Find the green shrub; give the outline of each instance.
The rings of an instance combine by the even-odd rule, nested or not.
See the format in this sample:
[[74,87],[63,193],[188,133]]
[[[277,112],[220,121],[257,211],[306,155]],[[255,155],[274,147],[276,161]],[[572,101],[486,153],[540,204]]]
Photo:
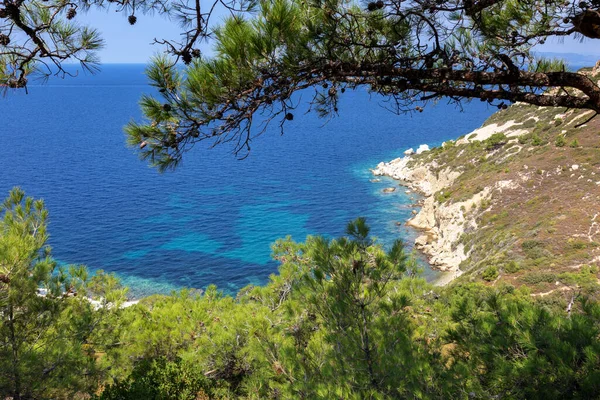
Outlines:
[[499,275],[498,270],[496,266],[489,266],[483,271],[482,276],[482,278],[487,281],[490,282],[495,280],[498,276]]
[[530,118],[523,122],[521,126],[523,129],[527,129],[535,127],[536,121],[534,118]]
[[579,143],[578,143],[577,139],[573,139],[573,141],[568,145],[572,148],[576,148],[579,147]]
[[536,259],[552,255],[544,248],[544,244],[542,242],[535,240],[525,240],[521,245],[522,248],[527,257],[532,259]]
[[508,273],[515,273],[521,270],[522,269],[521,265],[517,262],[513,260],[504,265],[504,270]]
[[557,275],[549,272],[544,272],[536,271],[527,274],[519,278],[524,283],[532,285],[542,283],[554,283],[557,279]]
[[435,195],[435,200],[439,203],[443,203],[447,201],[451,197],[452,193],[449,191],[445,191],[441,190],[443,191],[438,191]]
[[496,133],[492,135],[487,139],[483,141],[484,147],[488,151],[496,149],[504,145],[508,142],[508,139],[505,134],[500,132],[501,133]]
[[542,242],[535,240],[527,240],[523,242],[522,242],[521,246],[523,250],[527,250],[532,249],[538,247],[542,247],[544,246]]
[[526,134],[524,134],[519,136],[518,138],[518,142],[522,145],[526,144],[531,140],[532,134],[530,133]]
[[545,141],[538,135],[537,134],[533,134],[531,140],[532,145],[535,146],[541,146],[545,144]]
[[589,243],[585,241],[572,238],[568,238],[567,242],[571,248],[578,250],[584,249],[587,248],[588,244]]
[[481,199],[480,206],[481,210],[485,210],[489,208],[491,205],[491,201],[488,199],[483,199],[482,201]]
[[560,147],[564,147],[566,143],[564,136],[560,135],[556,138],[555,142],[555,146]]
[[178,358],[171,362],[164,357],[159,357],[155,359],[144,359],[137,363],[131,375],[127,379],[105,387],[98,400],[126,400],[149,399],[191,399],[208,398],[212,390],[212,383],[199,371],[192,366],[185,364]]

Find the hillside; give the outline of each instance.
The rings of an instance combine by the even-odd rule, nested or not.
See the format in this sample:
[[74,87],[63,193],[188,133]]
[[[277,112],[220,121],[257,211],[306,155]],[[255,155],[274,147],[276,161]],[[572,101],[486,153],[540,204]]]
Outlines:
[[380,164],[374,173],[393,177],[425,195],[419,213],[407,223],[423,231],[423,235],[416,239],[416,245],[428,255],[432,264],[443,270],[456,271],[455,276],[462,274],[460,281],[485,281],[492,285],[505,281],[517,287],[527,285],[534,294],[564,296],[566,291],[595,290],[600,262],[600,117],[589,120],[593,112],[531,106],[518,103],[496,113],[474,132],[426,152]]

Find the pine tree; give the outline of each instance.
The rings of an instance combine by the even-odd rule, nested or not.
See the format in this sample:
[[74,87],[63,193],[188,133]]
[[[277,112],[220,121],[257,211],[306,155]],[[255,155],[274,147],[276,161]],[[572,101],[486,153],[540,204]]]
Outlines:
[[338,0],[276,0],[259,2],[254,14],[234,14],[215,30],[215,57],[199,57],[193,61],[188,52],[197,39],[208,33],[196,27],[197,36],[189,37],[183,49],[171,50],[172,56],[188,65],[182,72],[168,56],[156,58],[146,73],[160,92],[160,97],[144,96],[140,103],[148,122],[128,124],[129,144],[138,148],[142,157],[162,170],[176,166],[187,149],[197,142],[232,143],[239,156],[246,156],[253,136],[260,132],[252,129],[258,115],[266,115],[267,120],[279,120],[282,128],[294,120],[293,110],[298,104],[293,93],[310,90],[312,109],[324,116],[337,113],[339,97],[347,90],[362,86],[387,98],[389,106],[399,113],[422,112],[424,105],[445,98],[456,103],[478,99],[504,110],[509,102],[523,102],[540,106],[556,106],[600,111],[600,90],[592,77],[566,70],[563,62],[536,58],[532,52],[535,46],[549,39],[577,34],[596,41],[600,34],[586,27],[600,22],[599,5],[575,2],[494,0],[466,1],[378,1],[365,4]]
[[[51,258],[47,240],[46,222],[48,214],[42,201],[26,197],[23,191],[17,188],[12,190],[9,196],[0,206],[3,218],[0,222],[0,396],[16,399],[43,398],[65,398],[78,391],[86,391],[98,384],[94,376],[96,368],[92,343],[93,334],[101,331],[110,308],[97,311],[85,297],[88,274],[85,268],[80,266],[61,267]],[[107,286],[96,278],[98,291],[105,294]],[[110,337],[107,330],[101,336]]]

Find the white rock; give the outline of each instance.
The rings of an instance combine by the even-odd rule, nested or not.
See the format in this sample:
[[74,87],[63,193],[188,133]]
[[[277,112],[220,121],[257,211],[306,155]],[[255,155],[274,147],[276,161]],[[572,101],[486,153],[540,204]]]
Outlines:
[[414,154],[415,152],[413,148],[410,148],[405,151],[404,150],[404,155],[408,156]]
[[418,248],[421,247],[425,246],[428,242],[428,236],[426,235],[422,235],[418,237],[417,237],[414,243]]
[[575,164],[574,163],[571,167],[571,170],[575,170],[574,171],[579,169],[579,165]]
[[422,153],[430,150],[429,146],[427,144],[423,144],[419,146],[416,152],[416,154],[422,154]]

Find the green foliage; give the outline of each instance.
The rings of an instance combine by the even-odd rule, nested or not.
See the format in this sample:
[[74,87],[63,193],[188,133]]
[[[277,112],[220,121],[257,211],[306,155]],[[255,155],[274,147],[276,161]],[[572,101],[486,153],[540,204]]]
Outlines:
[[489,282],[494,281],[499,275],[498,268],[495,266],[489,266],[483,271],[482,275],[482,279],[483,279]]
[[[26,197],[23,191],[17,188],[11,191],[9,196],[0,206],[3,218],[0,222],[0,391],[1,397],[24,398],[70,398],[75,392],[90,390],[97,384],[94,377],[99,371],[88,343],[110,340],[110,331],[105,325],[107,315],[113,313],[108,309],[94,310],[92,304],[83,297],[88,280],[88,273],[83,266],[60,266],[50,257],[50,249],[46,244],[47,237],[46,224],[48,214],[42,201]],[[96,278],[96,289],[99,294],[109,294],[101,278]]]
[[541,146],[547,143],[546,142],[546,141],[536,133],[534,133],[531,138],[531,144],[534,146]]
[[526,240],[522,242],[521,246],[524,251],[525,251],[540,247],[543,247],[543,243],[539,241],[535,240]]
[[466,392],[472,391],[476,397],[494,397],[500,394],[507,398],[548,399],[571,398],[583,399],[596,397],[600,388],[597,380],[600,375],[599,343],[597,337],[599,330],[597,322],[600,316],[598,304],[584,301],[580,303],[582,311],[569,317],[562,311],[554,311],[537,305],[526,296],[520,295],[510,287],[484,290],[472,287],[458,289],[452,300],[452,318],[456,325],[448,330],[448,339],[457,344],[452,353],[454,364],[451,377],[464,382],[462,386]]
[[566,141],[564,136],[562,135],[558,135],[555,141],[555,146],[559,147],[563,147],[566,145]]
[[492,135],[487,139],[483,141],[484,148],[489,151],[494,150],[505,145],[508,141],[508,139],[504,133],[500,132],[499,133],[495,133]]
[[552,255],[545,247],[544,243],[537,240],[527,240],[521,243],[521,247],[527,258],[534,259],[532,260],[541,259]]
[[588,242],[580,239],[570,238],[566,241],[570,247],[574,249],[579,250],[587,248],[590,244],[589,240]]
[[[530,49],[545,37],[564,34],[564,16],[572,17],[572,9],[563,3],[532,1],[497,1],[487,2],[457,1],[449,5],[444,2],[400,1],[347,2],[336,0],[301,1],[296,0],[244,1],[217,26],[202,20],[200,26],[193,27],[196,16],[194,7],[184,4],[162,11],[157,3],[141,1],[146,7],[173,15],[185,14],[187,34],[181,46],[168,41],[167,56],[155,58],[146,73],[160,94],[140,99],[146,122],[130,122],[125,129],[129,144],[139,152],[140,156],[161,171],[176,167],[187,150],[200,140],[215,144],[232,143],[236,154],[246,155],[255,136],[255,115],[265,115],[265,121],[279,120],[282,126],[293,121],[298,102],[292,99],[297,91],[311,90],[309,108],[321,117],[337,116],[339,100],[345,91],[362,86],[369,91],[386,97],[393,111],[400,113],[421,112],[426,101],[448,97],[456,103],[477,97],[501,109],[507,109],[507,102],[528,102],[542,106],[553,104],[571,105],[576,108],[593,108],[597,106],[580,102],[576,96],[553,89],[576,87],[592,98],[592,89],[573,83],[580,80],[559,60],[537,59]],[[192,50],[197,40],[208,39],[212,41],[214,52],[210,58]],[[487,150],[495,149],[508,142],[503,133],[497,133],[484,144]],[[426,41],[421,37],[425,25],[430,32]],[[176,67],[175,57],[187,66],[183,69]],[[509,86],[504,73],[512,73]],[[445,151],[453,147],[453,143],[446,143]],[[165,79],[175,75],[179,79]]]
[[503,269],[508,273],[515,273],[521,270],[522,268],[520,264],[516,261],[512,260],[511,261],[504,265]]
[[[172,399],[224,399],[341,398],[348,399],[425,398],[429,399],[506,397],[511,398],[597,398],[600,394],[600,306],[582,296],[568,316],[562,303],[536,303],[527,291],[507,286],[492,288],[474,284],[435,288],[418,277],[418,264],[407,257],[399,241],[386,251],[369,236],[369,228],[363,218],[349,223],[345,238],[308,237],[305,243],[297,243],[286,237],[273,246],[273,257],[280,262],[279,273],[272,275],[266,286],[247,286],[233,299],[211,285],[203,292],[186,290],[167,296],[151,296],[128,308],[120,308],[125,292],[114,276],[100,272],[90,279],[82,267],[71,267],[69,273],[56,267],[45,251],[45,211],[42,206],[15,190],[3,207],[4,216],[0,246],[2,273],[2,347],[0,393],[5,397],[23,398]],[[580,272],[561,274],[560,279],[595,293],[597,267],[582,267]],[[555,282],[556,274],[526,273],[520,280],[533,284]],[[99,299],[99,308],[80,296],[64,296],[69,290]],[[498,276],[497,266],[487,267],[482,277],[490,282]],[[523,241],[523,250],[541,249],[541,241]],[[48,290],[46,296],[34,295],[39,286]],[[508,272],[519,269],[509,264],[503,266]],[[12,289],[30,294],[22,297]]]
[[144,359],[137,364],[130,375],[124,381],[110,385],[103,390],[97,400],[136,400],[143,399],[166,400],[209,400],[211,392],[210,381],[198,370],[194,370],[192,365],[184,364],[180,358],[170,361],[162,357],[151,359]]
[[527,134],[520,135],[518,138],[518,142],[523,145],[529,143],[530,140],[531,142],[532,135],[531,133],[527,133]]
[[441,203],[443,203],[450,199],[452,197],[452,193],[450,191],[446,190],[442,190],[435,193],[435,198],[436,202]]
[[540,271],[531,272],[526,274],[519,278],[521,281],[530,285],[533,285],[541,283],[554,283],[557,279],[557,275],[553,273]]

